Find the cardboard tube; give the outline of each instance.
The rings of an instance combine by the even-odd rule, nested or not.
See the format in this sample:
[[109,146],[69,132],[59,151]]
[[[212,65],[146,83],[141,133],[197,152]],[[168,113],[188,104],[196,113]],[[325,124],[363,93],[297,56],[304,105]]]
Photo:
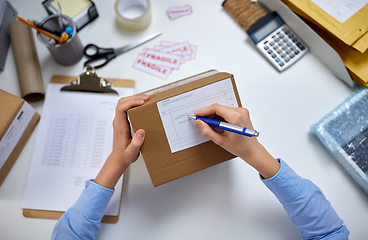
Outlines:
[[41,71],[34,40],[32,30],[29,26],[17,20],[13,20],[9,25],[9,29],[11,41],[14,57],[17,73],[21,94],[24,99],[29,102],[36,101],[44,99],[45,94]]
[[151,8],[149,0],[117,0],[115,4],[115,10],[117,17],[118,22],[123,29],[129,31],[134,32],[141,31],[145,29],[150,25],[152,16],[151,15]]

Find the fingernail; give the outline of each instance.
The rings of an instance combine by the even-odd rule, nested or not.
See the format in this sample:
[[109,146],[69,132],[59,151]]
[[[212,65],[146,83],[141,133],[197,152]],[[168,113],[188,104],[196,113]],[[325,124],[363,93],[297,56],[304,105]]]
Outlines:
[[195,124],[197,127],[198,128],[200,129],[202,126],[202,125],[201,121],[196,121]]

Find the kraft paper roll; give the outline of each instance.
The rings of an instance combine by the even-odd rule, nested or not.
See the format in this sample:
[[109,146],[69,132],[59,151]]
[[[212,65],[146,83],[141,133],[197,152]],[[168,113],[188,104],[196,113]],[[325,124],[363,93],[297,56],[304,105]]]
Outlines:
[[23,23],[18,20],[13,20],[9,25],[9,29],[11,41],[17,73],[20,88],[22,97],[27,101],[31,102],[40,100],[44,99],[45,94],[41,71],[34,40],[32,30],[30,27]]
[[115,10],[117,17],[118,22],[121,28],[128,31],[134,32],[141,31],[145,29],[150,25],[152,16],[151,11],[150,0],[117,0],[115,4]]

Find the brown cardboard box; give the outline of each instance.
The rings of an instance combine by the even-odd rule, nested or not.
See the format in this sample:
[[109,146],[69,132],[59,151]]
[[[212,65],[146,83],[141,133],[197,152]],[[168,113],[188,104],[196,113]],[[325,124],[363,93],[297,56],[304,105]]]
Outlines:
[[128,110],[129,118],[134,132],[140,129],[144,129],[146,133],[145,141],[141,149],[141,153],[145,162],[147,168],[152,182],[155,187],[174,180],[204,169],[234,158],[235,156],[226,151],[211,141],[208,141],[192,147],[176,152],[172,153],[170,148],[157,106],[158,102],[177,95],[194,90],[225,79],[231,79],[236,99],[237,105],[241,107],[241,104],[233,76],[230,74],[213,70],[166,85],[152,90],[145,93],[151,96],[149,101],[140,106]]
[[4,91],[0,90],[0,111],[1,109],[0,121],[0,187],[14,163],[37,124],[41,116],[23,99],[15,96]]

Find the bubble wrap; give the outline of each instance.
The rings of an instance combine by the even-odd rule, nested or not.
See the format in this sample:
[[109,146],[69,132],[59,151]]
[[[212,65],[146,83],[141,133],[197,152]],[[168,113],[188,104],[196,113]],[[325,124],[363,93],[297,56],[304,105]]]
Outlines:
[[351,176],[365,192],[368,196],[368,88],[359,88],[354,92],[344,101],[315,124],[311,126],[311,131],[322,143],[335,158],[346,170]]

